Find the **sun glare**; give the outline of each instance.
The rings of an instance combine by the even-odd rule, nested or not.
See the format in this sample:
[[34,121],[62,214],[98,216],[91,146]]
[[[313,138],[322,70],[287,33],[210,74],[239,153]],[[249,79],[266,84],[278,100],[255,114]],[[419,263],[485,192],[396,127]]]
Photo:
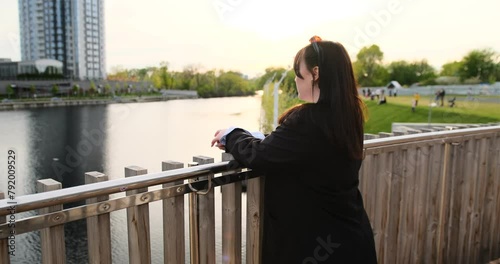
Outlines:
[[240,30],[251,32],[271,40],[278,40],[290,37],[308,31],[314,32],[315,27],[341,20],[349,19],[361,14],[362,10],[356,6],[355,1],[347,2],[333,1],[328,4],[321,2],[321,8],[317,8],[318,6],[317,1],[311,1],[307,2],[303,1],[280,1],[266,2],[261,0],[255,1],[244,1],[228,10],[224,15],[224,23],[230,27],[234,27]]

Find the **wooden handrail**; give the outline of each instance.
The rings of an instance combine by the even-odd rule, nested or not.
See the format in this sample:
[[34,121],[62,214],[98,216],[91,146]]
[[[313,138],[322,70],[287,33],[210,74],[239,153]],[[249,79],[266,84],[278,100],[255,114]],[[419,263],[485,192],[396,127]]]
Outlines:
[[386,147],[394,144],[411,143],[416,141],[433,140],[446,140],[446,139],[464,136],[471,136],[485,134],[495,132],[500,132],[500,126],[493,126],[489,127],[471,128],[453,130],[432,132],[423,133],[389,137],[372,139],[364,141],[364,148],[366,149],[378,147]]
[[[180,169],[173,171],[165,171],[157,173],[151,173],[140,177],[126,178],[118,179],[97,184],[90,184],[62,189],[46,193],[40,193],[21,196],[16,197],[16,213],[32,210],[63,203],[69,203],[99,196],[122,192],[126,190],[131,190],[183,180],[210,173],[219,173],[237,169],[239,168],[228,168],[229,161],[203,165],[193,167]],[[412,143],[416,141],[433,140],[445,140],[463,136],[471,136],[494,132],[500,132],[500,126],[471,128],[447,131],[442,131],[374,139],[364,141],[364,149],[374,148],[406,143]],[[10,200],[4,199],[0,201],[0,216],[4,216],[10,213],[9,209],[13,206]]]
[[165,171],[157,173],[151,173],[139,177],[123,178],[99,183],[95,183],[56,190],[49,193],[41,193],[17,196],[15,200],[16,204],[12,204],[12,201],[7,199],[0,200],[0,216],[2,216],[10,214],[9,208],[15,206],[17,213],[38,209],[54,205],[75,202],[94,197],[127,191],[161,184],[174,182],[180,180],[185,180],[194,177],[204,175],[210,173],[216,173],[227,172],[239,168],[229,168],[229,162],[218,162],[220,163],[202,165],[194,167],[180,169],[173,171]]

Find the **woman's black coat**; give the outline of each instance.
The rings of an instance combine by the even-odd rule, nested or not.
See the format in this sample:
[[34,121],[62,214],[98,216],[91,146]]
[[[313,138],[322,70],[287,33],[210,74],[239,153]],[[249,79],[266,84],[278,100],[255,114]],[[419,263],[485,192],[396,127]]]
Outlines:
[[226,151],[232,154],[241,165],[261,172],[265,175],[263,256],[262,263],[267,264],[284,263],[288,264],[299,263],[376,263],[376,256],[372,231],[369,220],[364,209],[362,197],[358,189],[358,172],[362,161],[349,159],[347,155],[330,144],[322,130],[308,117],[321,109],[312,105],[299,110],[293,119],[288,119],[263,140],[254,138],[251,134],[241,129],[235,129],[226,136]]

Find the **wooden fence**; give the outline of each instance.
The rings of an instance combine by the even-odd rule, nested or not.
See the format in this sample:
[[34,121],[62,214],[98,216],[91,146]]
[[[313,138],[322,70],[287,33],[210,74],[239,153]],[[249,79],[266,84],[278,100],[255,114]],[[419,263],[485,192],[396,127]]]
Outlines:
[[[108,181],[105,174],[98,172],[85,173],[86,185],[61,189],[61,184],[51,179],[37,181],[38,193],[16,197],[14,208],[10,199],[0,199],[0,263],[9,263],[9,236],[41,230],[42,263],[65,263],[64,224],[79,219],[87,219],[88,249],[89,263],[112,263],[110,214],[121,209],[127,210],[128,250],[130,263],[151,263],[151,248],[149,218],[149,202],[163,201],[163,229],[164,263],[215,263],[215,213],[222,215],[222,250],[224,263],[242,263],[241,236],[246,231],[246,263],[259,263],[261,247],[264,178],[246,169],[229,167],[230,155],[223,154],[222,162],[213,164],[214,158],[196,156],[186,169],[183,163],[168,161],[162,163],[163,172],[148,174],[146,169],[135,166],[125,168],[125,178]],[[360,173],[360,189],[364,196],[364,203],[373,227],[379,263],[483,263],[500,258],[500,126],[476,128],[387,137],[365,141],[365,158]],[[247,229],[242,231],[242,187],[240,182],[247,178]],[[214,205],[214,186],[222,186],[222,212],[215,212]],[[15,213],[38,210],[39,215],[17,219],[14,227],[8,219]],[[86,205],[62,210],[62,204],[86,200]],[[184,235],[189,232],[189,259],[185,259],[186,253]],[[189,195],[189,215],[184,215],[184,195]],[[125,197],[109,198],[112,193],[125,193]],[[184,229],[185,218],[189,225],[189,230]]]

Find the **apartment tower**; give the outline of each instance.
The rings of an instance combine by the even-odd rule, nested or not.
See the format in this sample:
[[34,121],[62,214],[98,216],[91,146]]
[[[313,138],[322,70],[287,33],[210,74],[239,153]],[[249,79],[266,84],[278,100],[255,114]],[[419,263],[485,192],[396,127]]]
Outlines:
[[104,0],[19,0],[20,33],[21,37],[21,54],[23,62],[40,59],[54,59],[63,62],[63,74],[68,78],[83,80],[106,79],[105,64],[104,8]]

